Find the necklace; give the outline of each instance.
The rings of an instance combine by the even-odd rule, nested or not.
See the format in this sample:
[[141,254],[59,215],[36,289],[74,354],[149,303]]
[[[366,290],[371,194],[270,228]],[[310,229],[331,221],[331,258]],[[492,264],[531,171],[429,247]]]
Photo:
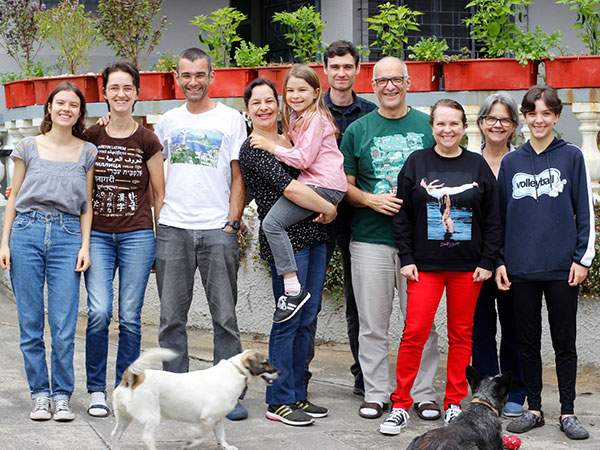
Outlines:
[[115,138],[127,138],[131,136],[136,130],[138,125],[136,121],[132,119],[132,124],[126,129],[122,132],[119,130],[114,130],[113,122],[109,122],[109,123],[106,127],[106,131],[109,136]]

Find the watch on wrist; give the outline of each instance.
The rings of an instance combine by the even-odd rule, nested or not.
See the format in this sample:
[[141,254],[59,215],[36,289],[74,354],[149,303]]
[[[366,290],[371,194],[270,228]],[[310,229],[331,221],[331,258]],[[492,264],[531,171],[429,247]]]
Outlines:
[[229,226],[232,228],[237,231],[239,231],[241,226],[239,221],[227,221],[224,226],[223,228],[227,227],[225,226]]

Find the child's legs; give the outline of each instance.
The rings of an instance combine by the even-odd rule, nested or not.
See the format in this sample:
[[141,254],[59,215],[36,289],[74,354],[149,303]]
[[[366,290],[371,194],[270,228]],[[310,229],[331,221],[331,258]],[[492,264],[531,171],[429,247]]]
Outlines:
[[323,198],[329,202],[335,205],[339,204],[344,197],[346,193],[342,191],[335,190],[312,185],[308,186]]
[[468,395],[468,387],[465,372],[471,358],[471,351],[473,320],[475,308],[482,284],[473,282],[473,272],[447,272],[446,288],[448,337],[449,345],[447,372],[446,394],[443,407],[448,408],[449,404],[458,404]]
[[567,280],[547,281],[544,287],[544,291],[550,327],[550,332],[555,355],[555,360],[561,407],[561,415],[574,414],[574,405],[577,368],[576,333],[576,321],[577,309],[578,287],[569,286]]
[[299,206],[282,196],[273,206],[268,213],[263,221],[262,226],[272,252],[278,276],[279,275],[297,271],[297,267],[292,246],[286,231],[286,228],[315,213]]

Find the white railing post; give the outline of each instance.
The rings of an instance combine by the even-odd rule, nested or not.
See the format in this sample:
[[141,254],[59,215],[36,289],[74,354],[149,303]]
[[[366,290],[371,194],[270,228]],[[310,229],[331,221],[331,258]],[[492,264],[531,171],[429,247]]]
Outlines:
[[600,200],[600,153],[597,142],[597,137],[600,130],[600,103],[589,103],[572,103],[572,112],[580,124],[578,129],[582,135],[582,144],[581,149],[584,155],[590,176],[591,180],[593,194],[595,200]]

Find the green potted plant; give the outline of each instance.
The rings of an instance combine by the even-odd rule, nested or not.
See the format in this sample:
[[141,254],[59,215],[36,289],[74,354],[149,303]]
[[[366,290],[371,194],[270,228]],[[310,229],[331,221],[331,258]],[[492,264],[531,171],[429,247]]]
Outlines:
[[[370,45],[379,47],[384,56],[394,56],[402,58],[404,53],[404,47],[408,42],[407,31],[419,31],[417,18],[423,12],[411,10],[407,5],[397,6],[387,1],[386,3],[378,5],[379,13],[366,19],[369,24],[369,29],[376,32],[375,41]],[[422,39],[414,46],[407,47],[412,53],[414,61],[405,61],[408,73],[411,77],[411,84],[410,91],[416,92],[433,91],[439,90],[441,71],[439,60],[445,50],[439,50],[445,45],[445,41],[439,41],[434,37],[427,39]],[[369,85],[372,77],[372,66],[368,68],[363,64],[361,68],[361,74],[364,69],[369,78]],[[437,56],[432,57],[433,52],[437,52]]]
[[[199,28],[199,42],[208,47],[208,53],[212,56],[216,82],[210,86],[208,95],[212,97],[241,97],[247,84],[257,77],[255,69],[243,67],[239,68],[230,67],[233,44],[242,40],[237,33],[238,26],[248,17],[233,7],[225,7],[214,11],[207,15],[203,14],[196,17],[189,22]],[[184,98],[176,82],[176,98]]]
[[13,0],[11,1],[0,1],[0,45],[5,51],[8,56],[14,60],[21,73],[10,72],[3,74],[2,79],[4,86],[6,107],[11,108],[31,105],[35,104],[35,94],[33,82],[27,79],[35,69],[35,59],[42,45],[42,39],[39,31],[39,27],[35,21],[35,15],[40,8],[39,4],[26,0]]
[[[471,17],[464,19],[464,23],[469,27],[471,36],[480,47],[479,52],[483,59],[462,60],[443,64],[445,89],[450,91],[467,90],[527,89],[532,85],[536,84],[538,61],[544,56],[547,49],[537,48],[540,52],[533,54],[532,38],[546,38],[552,41],[560,40],[560,34],[549,36],[539,29],[526,33],[514,22],[515,17],[521,20],[524,8],[533,2],[526,0],[474,0],[467,4],[466,8],[475,8],[475,12]],[[517,55],[519,59],[505,57],[508,55]]]
[[441,74],[441,66],[439,62],[443,60],[445,52],[449,48],[445,39],[438,40],[436,36],[427,38],[423,37],[413,46],[406,48],[410,51],[409,58],[415,61],[407,61],[407,67],[412,80],[410,90],[419,92],[422,91],[438,91],[439,89]]
[[581,39],[588,51],[588,55],[563,56],[557,57],[553,60],[544,60],[546,75],[546,84],[559,88],[599,87],[600,59],[600,0],[560,0],[555,3],[566,5],[577,14],[573,29],[581,31],[577,36]]
[[67,69],[70,75],[66,76],[41,78],[34,79],[36,104],[44,104],[51,91],[63,81],[70,81],[76,84],[81,90],[85,97],[87,102],[99,102],[98,78],[94,75],[76,75],[79,67],[88,63],[90,49],[98,45],[97,30],[98,21],[90,12],[86,13],[83,5],[77,0],[63,0],[53,8],[37,11],[35,19],[41,34],[51,48],[58,53],[58,63]]
[[[160,14],[163,0],[98,0],[98,13],[100,21],[99,31],[107,46],[113,50],[117,58],[130,61],[140,69],[144,66],[145,62],[156,46],[160,43],[163,34],[169,23],[166,16]],[[139,100],[150,100],[173,99],[174,94],[173,78],[171,72],[140,72],[140,93]]]

